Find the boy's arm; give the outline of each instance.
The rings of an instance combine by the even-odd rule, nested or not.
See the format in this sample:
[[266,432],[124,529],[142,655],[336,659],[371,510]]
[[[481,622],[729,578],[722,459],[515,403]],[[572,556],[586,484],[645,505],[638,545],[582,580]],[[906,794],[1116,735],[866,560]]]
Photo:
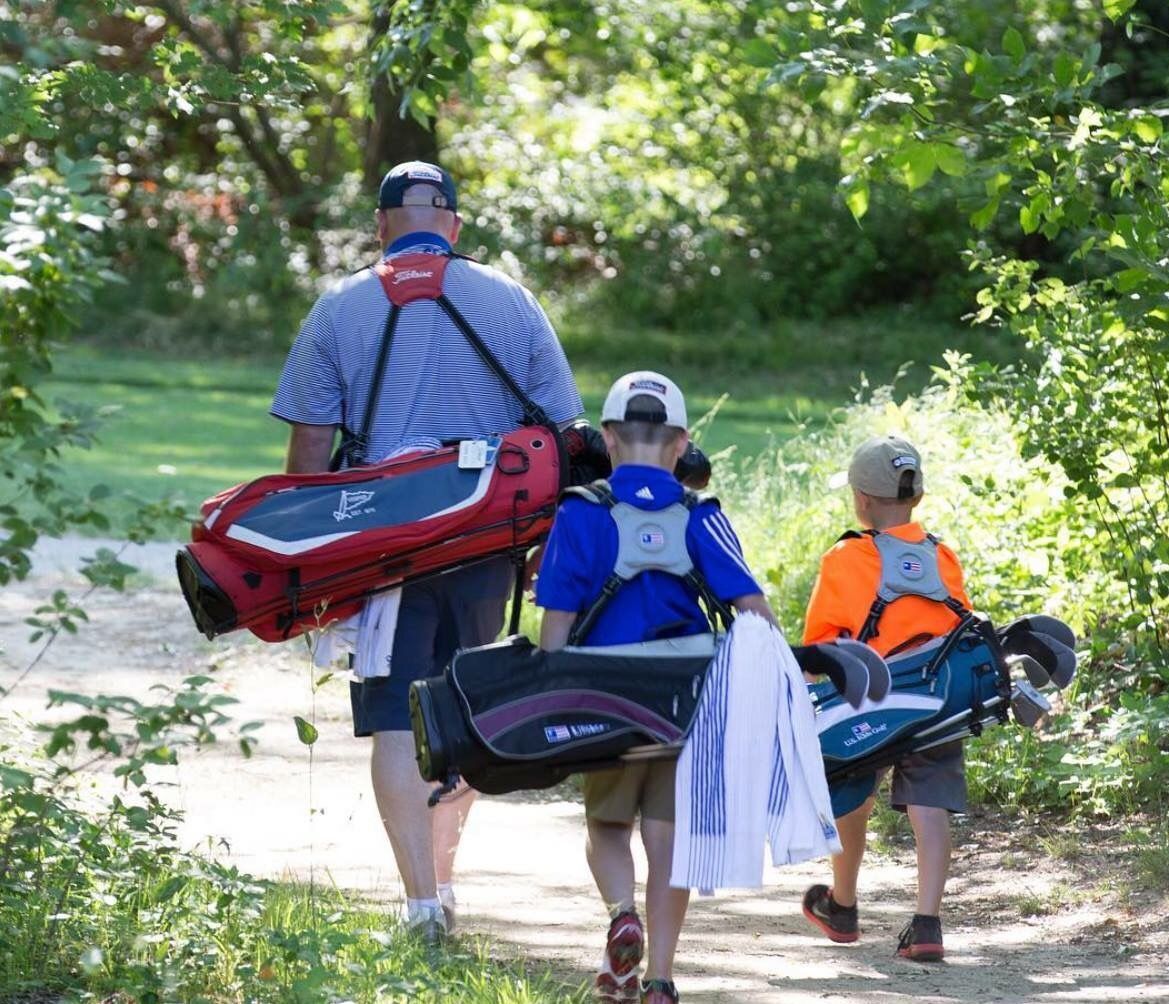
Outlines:
[[738,613],[753,613],[760,616],[772,625],[778,628],[779,624],[765,596],[760,592],[733,598],[730,603]]
[[545,651],[557,651],[566,645],[572,627],[577,618],[576,612],[545,609],[542,619],[539,640],[539,648]]

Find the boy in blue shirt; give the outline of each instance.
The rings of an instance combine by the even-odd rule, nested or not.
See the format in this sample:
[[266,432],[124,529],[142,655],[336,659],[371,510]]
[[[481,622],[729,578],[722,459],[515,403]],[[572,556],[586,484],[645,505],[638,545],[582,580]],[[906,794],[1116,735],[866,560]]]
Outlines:
[[[683,394],[671,380],[655,372],[641,371],[625,375],[612,386],[601,413],[602,430],[614,469],[608,483],[615,505],[595,504],[582,497],[565,497],[557,513],[537,580],[536,601],[544,610],[539,646],[550,651],[564,647],[580,617],[594,606],[618,564],[617,506],[649,513],[686,506],[685,541],[671,541],[666,512],[658,523],[651,517],[637,527],[642,552],[680,553],[683,545],[701,581],[718,600],[739,610],[758,613],[774,623],[774,615],[747,565],[735,533],[714,499],[701,500],[688,493],[671,473],[689,443]],[[688,904],[689,890],[669,887],[674,831],[674,761],[646,761],[584,775],[584,800],[588,828],[587,859],[611,919],[602,967],[595,981],[601,1001],[676,1004],[679,998],[671,978],[674,953]],[[592,646],[625,644],[711,631],[694,582],[651,567],[622,584],[578,643]],[[639,812],[648,866],[646,901],[648,944],[645,979],[638,990],[638,971],[646,936],[634,903],[634,866],[631,849],[632,827]]]

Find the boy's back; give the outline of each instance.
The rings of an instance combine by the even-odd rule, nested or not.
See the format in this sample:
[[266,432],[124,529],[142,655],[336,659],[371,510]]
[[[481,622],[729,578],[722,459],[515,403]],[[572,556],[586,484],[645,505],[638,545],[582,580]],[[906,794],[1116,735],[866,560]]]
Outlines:
[[[856,638],[860,636],[881,582],[882,559],[872,534],[849,531],[823,556],[819,574],[810,599],[805,621],[804,644],[827,642],[842,636]],[[890,603],[879,618],[878,633],[866,642],[883,656],[917,641],[923,641],[945,634],[958,624],[959,614],[937,601],[914,595],[905,595]],[[936,550],[939,575],[950,595],[968,610],[972,606],[964,586],[962,570],[954,551],[939,541]],[[927,535],[919,523],[909,522],[885,528],[882,532],[899,540],[914,544],[927,540]],[[919,556],[907,551],[902,563],[904,572],[910,577],[922,574]]]
[[[537,584],[537,604],[548,610],[587,611],[597,599],[618,561],[619,533],[608,506],[568,496],[558,510]],[[710,629],[695,587],[672,574],[650,568],[623,585],[602,612],[583,642],[592,645],[610,645],[700,633]],[[760,591],[750,573],[733,530],[714,499],[695,501],[687,523],[684,546],[696,568],[717,597],[726,600]],[[615,469],[607,484],[616,500],[648,514],[640,529],[646,551],[667,547],[668,526],[656,523],[650,514],[683,502],[685,490],[669,471],[641,464],[623,464]]]

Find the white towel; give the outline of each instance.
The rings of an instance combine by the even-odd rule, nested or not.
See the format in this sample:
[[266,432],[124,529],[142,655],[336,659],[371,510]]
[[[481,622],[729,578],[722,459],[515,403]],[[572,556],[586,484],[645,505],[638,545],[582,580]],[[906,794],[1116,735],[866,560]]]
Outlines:
[[795,658],[780,632],[758,615],[739,615],[711,665],[693,727],[679,758],[676,777],[675,838],[671,884],[679,888],[696,887],[704,891],[725,888],[758,888],[762,885],[763,847],[769,843],[775,865],[793,863],[840,851],[814,720],[814,712]]
[[354,676],[360,679],[389,676],[392,668],[392,655],[401,599],[401,589],[395,589],[374,596],[367,600],[359,613],[330,625],[317,635],[313,644],[313,662],[320,667],[327,666],[351,652],[355,654],[352,669]]

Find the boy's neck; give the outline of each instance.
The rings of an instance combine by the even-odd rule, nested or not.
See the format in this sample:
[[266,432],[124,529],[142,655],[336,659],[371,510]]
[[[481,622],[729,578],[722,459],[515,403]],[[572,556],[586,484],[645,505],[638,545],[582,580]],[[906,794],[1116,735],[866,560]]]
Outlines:
[[871,518],[869,528],[881,532],[913,522],[911,507],[897,512],[874,513]]
[[672,473],[674,466],[668,459],[664,450],[660,446],[636,444],[624,446],[612,456],[611,460],[614,471],[623,466],[640,466],[657,468]]

